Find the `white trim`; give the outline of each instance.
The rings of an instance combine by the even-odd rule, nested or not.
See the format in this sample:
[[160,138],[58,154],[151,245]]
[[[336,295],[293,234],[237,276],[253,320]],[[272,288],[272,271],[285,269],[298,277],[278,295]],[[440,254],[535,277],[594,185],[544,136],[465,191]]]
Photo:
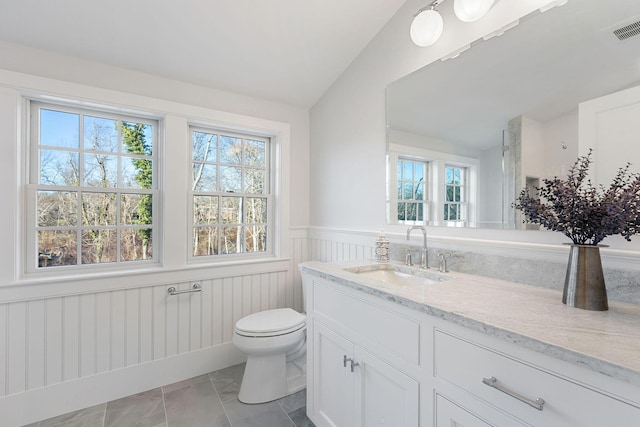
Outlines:
[[162,285],[172,286],[176,283],[196,281],[212,277],[219,278],[236,277],[257,274],[286,272],[290,267],[290,260],[286,258],[272,258],[268,259],[254,260],[250,263],[245,261],[214,264],[191,265],[172,269],[158,267],[153,269],[116,271],[109,274],[99,274],[80,276],[63,276],[52,278],[43,277],[26,281],[17,282],[0,286],[0,303],[8,303],[13,302],[73,295],[80,295],[128,289],[137,289]]
[[232,342],[151,362],[57,384],[11,395],[0,399],[3,426],[16,426],[23,425],[99,404],[152,389],[228,367],[245,361],[246,359],[235,347]]

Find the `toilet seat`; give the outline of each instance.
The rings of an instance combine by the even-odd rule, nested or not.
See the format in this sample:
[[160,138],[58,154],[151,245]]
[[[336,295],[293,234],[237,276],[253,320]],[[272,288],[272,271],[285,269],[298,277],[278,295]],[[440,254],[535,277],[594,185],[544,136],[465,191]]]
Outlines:
[[235,332],[239,335],[250,337],[270,337],[288,334],[301,329],[305,327],[305,316],[288,307],[281,309],[274,309],[260,312],[249,315],[239,320],[236,324]]

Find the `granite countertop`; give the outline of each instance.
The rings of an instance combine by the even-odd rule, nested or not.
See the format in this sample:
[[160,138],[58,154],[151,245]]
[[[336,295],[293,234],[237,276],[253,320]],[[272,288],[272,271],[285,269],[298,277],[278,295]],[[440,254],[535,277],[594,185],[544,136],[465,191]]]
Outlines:
[[562,303],[562,294],[555,290],[515,283],[497,279],[455,272],[445,273],[453,279],[426,285],[400,286],[366,278],[344,269],[375,264],[374,262],[327,263],[314,261],[300,264],[300,271],[328,279],[349,287],[502,339],[567,362],[593,370],[640,387],[640,305],[609,302],[609,310],[604,312],[590,311],[568,307]]

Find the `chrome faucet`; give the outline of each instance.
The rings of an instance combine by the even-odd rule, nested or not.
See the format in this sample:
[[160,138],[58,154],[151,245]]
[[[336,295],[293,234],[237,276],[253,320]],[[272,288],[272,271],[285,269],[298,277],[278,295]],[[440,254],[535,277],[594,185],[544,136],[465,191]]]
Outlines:
[[406,236],[406,240],[410,240],[410,235],[412,230],[416,229],[420,229],[423,234],[423,247],[421,251],[421,268],[425,269],[429,268],[428,260],[427,241],[427,231],[425,226],[419,226],[415,225],[408,228]]

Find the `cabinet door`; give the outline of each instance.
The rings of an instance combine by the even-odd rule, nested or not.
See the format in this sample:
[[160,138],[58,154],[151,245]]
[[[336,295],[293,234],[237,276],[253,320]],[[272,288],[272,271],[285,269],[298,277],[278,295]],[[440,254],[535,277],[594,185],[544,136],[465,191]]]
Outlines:
[[445,398],[437,394],[436,399],[436,427],[491,427],[491,425],[483,421],[479,418]]
[[377,426],[414,427],[419,425],[419,383],[385,362],[356,346],[354,356],[356,365],[355,370],[357,377],[355,397],[356,409],[356,421],[355,426]]
[[344,363],[344,358],[352,359],[353,355],[353,344],[338,334],[314,321],[314,388],[313,393],[315,402],[314,421],[318,427],[347,427],[354,426],[355,417],[354,412],[354,386],[356,376],[351,372],[350,363]]

